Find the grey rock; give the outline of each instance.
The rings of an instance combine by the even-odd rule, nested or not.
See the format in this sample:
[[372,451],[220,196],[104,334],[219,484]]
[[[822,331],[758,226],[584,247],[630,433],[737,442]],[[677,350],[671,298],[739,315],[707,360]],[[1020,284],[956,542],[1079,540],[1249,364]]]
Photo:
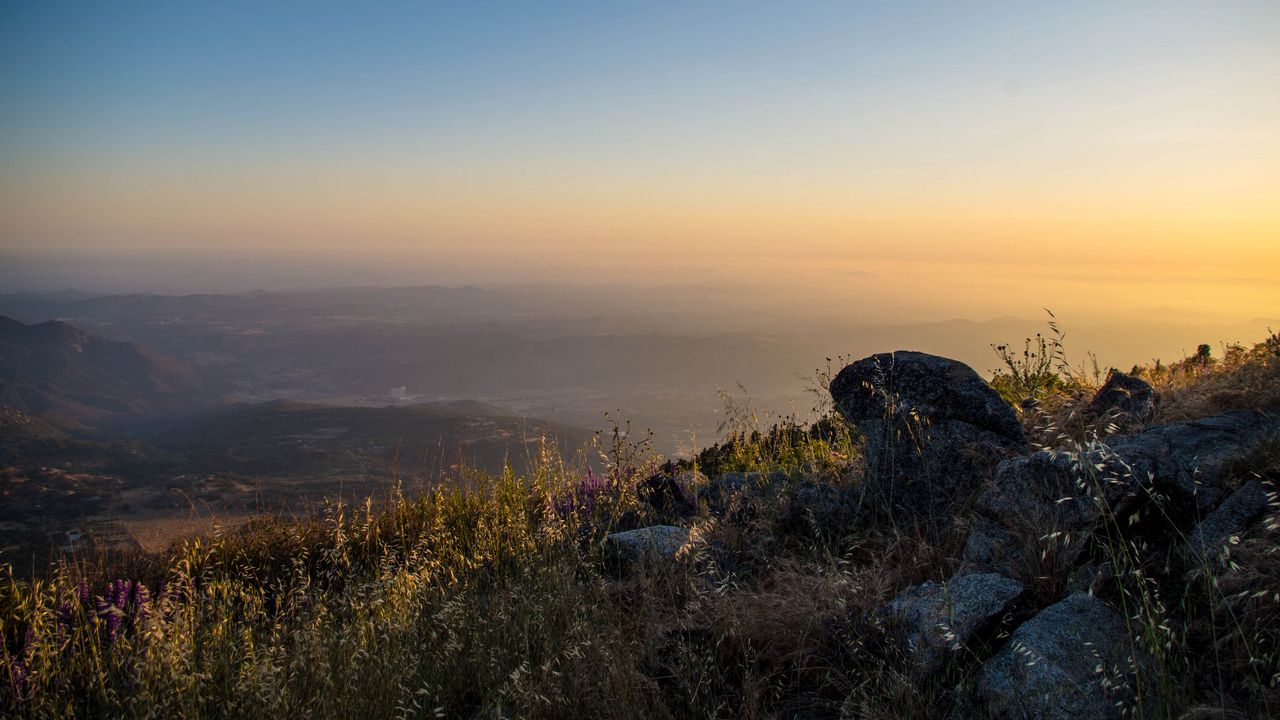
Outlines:
[[941,669],[947,660],[970,642],[977,632],[995,622],[1024,591],[1021,583],[995,573],[971,573],[960,574],[943,583],[926,582],[903,591],[878,613],[895,628],[903,649],[909,658],[913,677],[921,681]]
[[1115,579],[1114,570],[1110,562],[1093,561],[1085,563],[1073,569],[1067,577],[1067,589],[1072,592],[1082,592],[1092,595],[1096,595],[1101,592],[1105,585]]
[[951,359],[913,351],[899,351],[874,355],[846,366],[831,383],[830,390],[842,413],[851,420],[882,417],[894,405],[904,402],[934,421],[955,420],[1011,438],[1023,439],[1022,427],[1011,407],[967,365]]
[[1244,532],[1250,524],[1269,511],[1277,509],[1277,500],[1274,488],[1260,481],[1254,480],[1248,482],[1229,496],[1221,505],[1194,527],[1188,536],[1186,550],[1188,556],[1194,561],[1212,561],[1217,558],[1220,549],[1233,536]]
[[985,663],[979,675],[976,691],[979,700],[993,718],[1031,718],[1039,720],[1073,720],[1077,718],[1121,718],[1135,698],[1132,679],[1135,672],[1149,662],[1147,655],[1130,638],[1130,633],[1123,618],[1100,600],[1083,593],[1074,593],[1062,601],[1045,609],[1014,631],[1005,647]]
[[1081,454],[1047,451],[1005,461],[998,467],[993,485],[979,497],[975,505],[976,512],[963,555],[966,567],[994,570],[1016,578],[1027,579],[1043,574],[1041,562],[1047,557],[1068,566],[1085,547],[1084,541],[1100,516],[1103,502],[1122,494],[1128,486],[1117,488],[1101,480],[1095,481],[1090,462],[1101,459],[1101,451],[1088,450]]
[[957,501],[968,497],[988,478],[999,460],[1026,450],[1026,439],[1014,410],[968,366],[957,361],[917,352],[901,351],[875,355],[846,366],[831,383],[830,390],[837,409],[865,435],[866,476],[863,486],[869,500],[889,510],[895,519],[911,521],[944,519]]
[[784,519],[787,526],[794,531],[810,533],[828,538],[834,538],[843,534],[850,528],[858,514],[856,497],[844,487],[825,482],[805,481],[798,482],[788,499]]
[[788,477],[786,473],[778,471],[768,473],[758,472],[728,472],[722,473],[712,480],[701,485],[697,492],[698,500],[706,504],[709,511],[715,514],[722,514],[730,509],[736,498],[762,496],[778,490],[787,483]]
[[631,570],[641,565],[666,562],[676,558],[690,543],[690,529],[667,525],[657,525],[608,535],[605,540],[605,550],[607,559],[618,568],[624,570]]
[[1213,507],[1224,498],[1227,490],[1222,484],[1224,470],[1230,461],[1268,437],[1280,432],[1280,416],[1260,411],[1235,411],[1190,421],[1156,426],[1143,432],[1115,438],[1110,441],[1112,451],[1130,465],[1134,476],[1171,495],[1189,509],[1205,512]]
[[[1021,562],[1023,545],[1008,524],[977,513],[971,520],[972,526],[962,555],[963,561],[962,569],[991,569],[1010,574],[1023,566]],[[1035,548],[1026,548],[1027,551],[1039,551]]]
[[1040,558],[1049,556],[1060,567],[1070,567],[1086,546],[1085,542],[1105,509],[1120,516],[1149,501],[1152,493],[1163,494],[1173,511],[1204,515],[1225,496],[1224,471],[1229,461],[1280,430],[1280,418],[1256,411],[1238,411],[1193,421],[1157,426],[1136,434],[1118,436],[1071,451],[1043,451],[1001,462],[993,484],[975,502],[977,515],[963,555],[967,567],[995,570],[1019,579],[1044,572],[1031,566]]
[[1158,409],[1158,397],[1154,390],[1147,382],[1135,376],[1126,374],[1114,368],[1109,372],[1106,382],[1095,394],[1086,408],[1086,413],[1094,417],[1109,418],[1121,425],[1132,422],[1145,423],[1153,419]]

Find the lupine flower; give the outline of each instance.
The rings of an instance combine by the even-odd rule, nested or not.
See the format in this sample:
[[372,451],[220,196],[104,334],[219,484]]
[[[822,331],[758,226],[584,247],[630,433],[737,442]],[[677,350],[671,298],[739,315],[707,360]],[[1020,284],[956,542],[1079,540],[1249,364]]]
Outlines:
[[150,593],[144,584],[137,581],[134,585],[132,600],[137,618],[141,620],[146,618],[148,613],[151,599]]
[[623,470],[615,468],[605,475],[598,474],[589,468],[583,478],[567,493],[556,498],[553,503],[556,514],[566,516],[576,512],[591,513],[599,500],[619,486],[621,478],[629,477],[630,469]]
[[95,607],[97,615],[105,622],[108,638],[115,641],[123,629],[131,629],[138,621],[147,618],[152,597],[143,583],[119,579],[107,585],[105,594],[97,602]]

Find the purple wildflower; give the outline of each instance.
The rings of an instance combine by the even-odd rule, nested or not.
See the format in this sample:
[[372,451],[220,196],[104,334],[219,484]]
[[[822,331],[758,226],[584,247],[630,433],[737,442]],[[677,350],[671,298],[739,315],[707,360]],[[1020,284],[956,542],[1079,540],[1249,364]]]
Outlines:
[[145,619],[148,615],[151,598],[150,594],[146,586],[140,582],[136,582],[134,585],[132,601],[136,618],[140,620]]
[[589,468],[583,478],[567,493],[556,498],[553,504],[556,513],[561,516],[566,516],[576,511],[589,514],[594,510],[598,502],[607,494],[617,487],[619,475],[616,468],[604,475],[598,474]]
[[108,584],[105,594],[97,601],[95,608],[97,615],[105,622],[108,640],[115,640],[123,630],[130,629],[139,621],[146,618],[149,612],[151,601],[150,593],[143,583],[121,579]]
[[11,664],[11,680],[14,692],[16,696],[21,697],[25,694],[27,674],[26,662],[24,658],[15,659]]
[[64,601],[58,604],[57,610],[57,614],[59,625],[64,628],[70,628],[74,622],[75,612],[70,602]]

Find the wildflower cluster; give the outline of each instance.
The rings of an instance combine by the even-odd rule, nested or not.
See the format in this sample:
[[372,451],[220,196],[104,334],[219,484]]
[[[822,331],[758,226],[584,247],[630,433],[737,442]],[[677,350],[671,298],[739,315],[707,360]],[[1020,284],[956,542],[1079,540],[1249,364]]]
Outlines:
[[597,473],[589,468],[579,481],[553,499],[553,507],[557,515],[563,518],[576,514],[589,515],[610,499],[617,497],[619,489],[636,475],[636,470],[631,467],[614,467],[603,473]]
[[151,597],[147,587],[141,582],[118,579],[108,585],[103,595],[97,599],[95,605],[96,617],[100,619],[109,640],[115,640],[124,631],[132,630],[146,619],[150,610]]

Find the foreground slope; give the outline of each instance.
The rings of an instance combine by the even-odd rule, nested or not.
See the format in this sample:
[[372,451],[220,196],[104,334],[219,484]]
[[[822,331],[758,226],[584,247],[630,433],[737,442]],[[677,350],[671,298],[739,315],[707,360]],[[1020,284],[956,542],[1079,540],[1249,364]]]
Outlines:
[[[833,397],[857,425],[833,414],[811,425],[750,426],[749,418],[692,462],[665,462],[623,436],[605,439],[601,471],[541,457],[522,476],[509,472],[385,507],[334,506],[307,518],[264,520],[151,557],[106,566],[68,567],[48,582],[0,584],[4,626],[2,708],[17,716],[348,717],[862,718],[897,717],[1269,717],[1280,711],[1280,569],[1274,485],[1280,480],[1280,423],[1270,402],[1280,384],[1280,337],[1228,356],[1137,370],[1163,401],[1161,410],[1098,407],[1099,390],[1085,378],[1061,375],[1029,390],[1035,402],[973,409],[957,402],[944,376],[937,393],[902,384],[875,396],[912,411],[879,416]],[[1019,419],[1025,437],[1047,449],[1004,447],[965,465],[966,478],[931,477],[952,484],[943,504],[885,483],[883,455],[906,451],[909,437],[888,432],[877,443],[863,444],[875,422],[926,421],[941,410],[943,440],[959,442],[988,413]],[[990,397],[980,380],[958,371],[969,390]],[[1211,408],[1211,416],[1179,417],[1193,407]],[[1017,492],[1023,483],[1046,494]]]

